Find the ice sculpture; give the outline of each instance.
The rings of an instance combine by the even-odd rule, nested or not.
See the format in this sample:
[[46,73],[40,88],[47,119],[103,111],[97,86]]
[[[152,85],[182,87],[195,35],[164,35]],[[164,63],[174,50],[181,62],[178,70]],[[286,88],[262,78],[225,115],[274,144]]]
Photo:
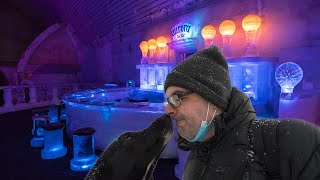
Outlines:
[[276,69],[275,76],[276,81],[278,82],[281,87],[281,93],[288,93],[291,95],[293,92],[294,87],[302,80],[303,76],[303,72],[301,68],[298,64],[291,62],[287,62],[282,64]]

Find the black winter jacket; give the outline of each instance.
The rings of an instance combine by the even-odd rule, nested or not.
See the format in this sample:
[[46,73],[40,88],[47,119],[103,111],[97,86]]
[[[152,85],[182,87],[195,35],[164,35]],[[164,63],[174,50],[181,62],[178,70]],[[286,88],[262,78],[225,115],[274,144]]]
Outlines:
[[[256,120],[255,112],[249,98],[242,92],[233,87],[231,98],[228,109],[220,115],[215,118],[215,136],[204,142],[195,142],[191,143],[179,136],[177,141],[179,149],[186,150],[191,150],[184,171],[183,180],[258,180],[271,179],[294,180],[320,179],[320,132],[319,127],[302,121],[288,120],[268,120],[264,121],[260,120]],[[256,134],[252,133],[252,126],[256,126],[261,133],[266,131],[269,135],[260,137]],[[264,150],[261,158],[257,149]],[[276,128],[271,128],[270,124]],[[258,145],[254,143],[254,141],[258,142]],[[255,147],[259,145],[264,147]]]

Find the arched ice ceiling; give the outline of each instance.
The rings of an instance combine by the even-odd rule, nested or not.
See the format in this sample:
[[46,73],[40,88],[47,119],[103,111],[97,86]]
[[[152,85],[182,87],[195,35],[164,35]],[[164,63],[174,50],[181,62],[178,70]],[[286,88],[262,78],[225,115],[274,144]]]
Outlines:
[[208,3],[216,2],[216,0],[7,0],[10,5],[27,16],[28,16],[41,25],[48,27],[57,22],[64,22],[70,25],[81,40],[86,43],[90,43],[100,36],[113,37],[125,30],[136,30],[156,21],[165,18],[175,17],[184,13],[190,12],[205,6]]

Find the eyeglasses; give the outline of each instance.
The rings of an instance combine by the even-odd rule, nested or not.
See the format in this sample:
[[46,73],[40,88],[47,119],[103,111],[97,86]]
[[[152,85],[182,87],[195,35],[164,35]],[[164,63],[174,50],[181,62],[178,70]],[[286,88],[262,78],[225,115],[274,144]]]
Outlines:
[[187,92],[178,93],[174,94],[167,98],[167,102],[174,108],[178,108],[181,104],[181,98],[188,95],[194,93],[191,91],[185,91]]

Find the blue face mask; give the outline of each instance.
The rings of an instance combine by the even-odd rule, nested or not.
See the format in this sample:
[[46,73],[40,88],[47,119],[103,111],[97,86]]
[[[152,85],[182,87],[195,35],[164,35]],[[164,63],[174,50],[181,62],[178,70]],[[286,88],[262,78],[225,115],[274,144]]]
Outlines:
[[212,121],[215,116],[217,109],[218,108],[216,108],[214,113],[210,121],[207,120],[209,111],[210,103],[209,101],[208,106],[206,118],[206,120],[202,121],[199,129],[196,135],[193,139],[190,140],[186,139],[190,142],[199,142],[203,141],[204,138],[207,133],[208,130]]

